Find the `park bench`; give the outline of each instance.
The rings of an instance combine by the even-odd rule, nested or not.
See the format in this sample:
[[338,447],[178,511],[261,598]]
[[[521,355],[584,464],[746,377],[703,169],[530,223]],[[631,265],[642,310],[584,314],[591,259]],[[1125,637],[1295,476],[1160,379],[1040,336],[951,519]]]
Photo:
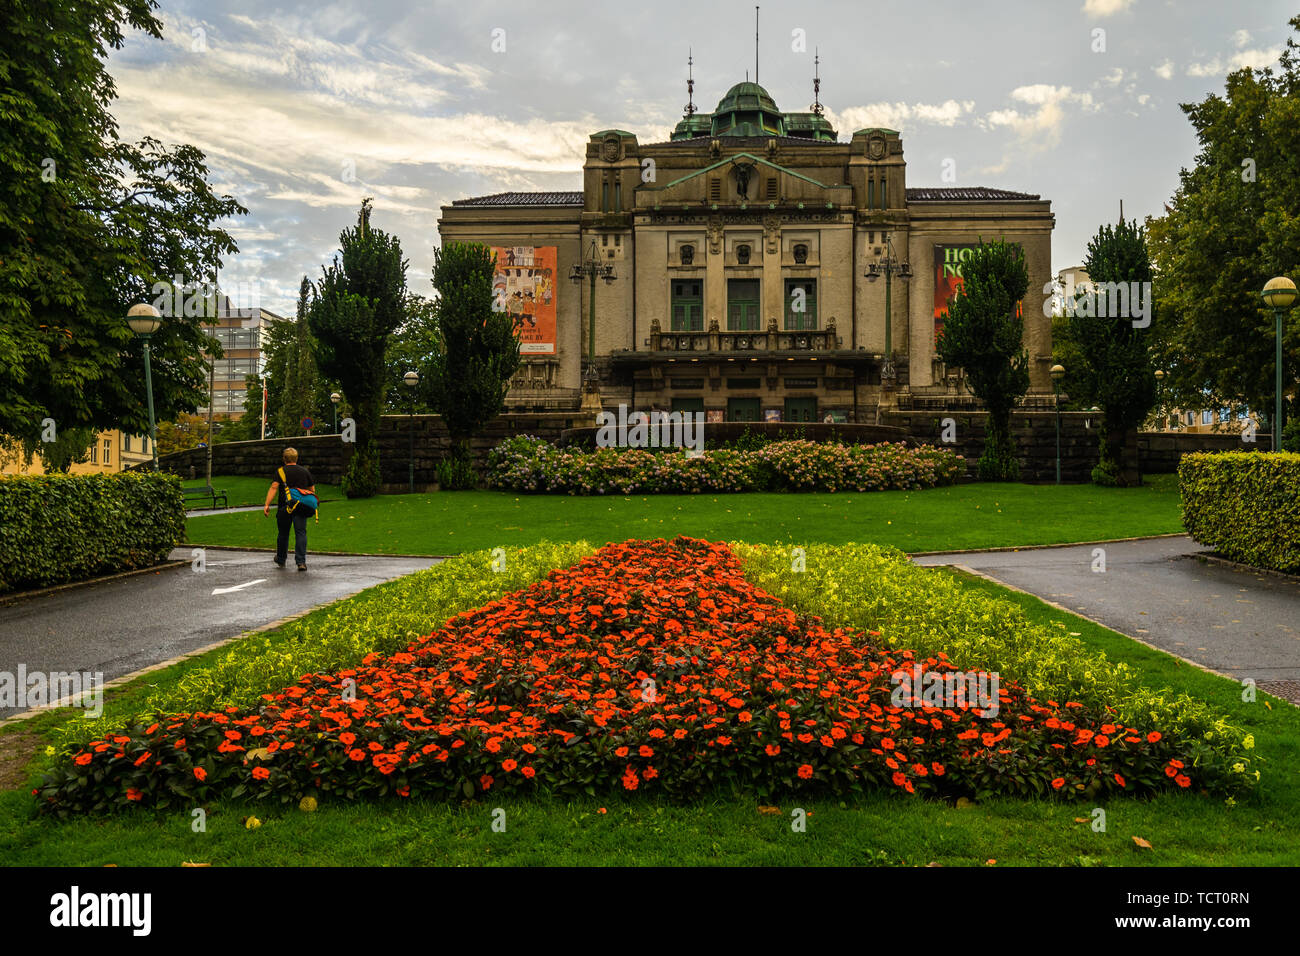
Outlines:
[[216,490],[210,486],[199,488],[191,488],[183,489],[183,497],[188,509],[190,502],[210,501],[209,507],[213,508],[222,507],[227,507],[227,497],[225,492]]

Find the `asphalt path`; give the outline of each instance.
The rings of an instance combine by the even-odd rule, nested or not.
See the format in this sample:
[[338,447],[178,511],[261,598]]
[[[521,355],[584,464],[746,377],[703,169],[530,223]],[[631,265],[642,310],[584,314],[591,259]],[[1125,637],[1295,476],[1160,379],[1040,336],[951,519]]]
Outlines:
[[[308,555],[308,572],[277,568],[269,552],[205,550],[202,573],[194,568],[191,547],[174,549],[170,557],[192,563],[160,571],[104,581],[17,600],[0,607],[0,671],[16,676],[20,663],[28,673],[70,672],[100,674],[105,682],[354,593],[371,586],[435,564],[440,559]],[[0,718],[11,717],[25,708],[0,707]]]
[[[1187,536],[1069,547],[927,556],[913,559],[919,565],[964,565],[1005,583],[1054,602],[1115,630],[1237,679],[1251,678],[1261,683],[1300,680],[1300,583],[1293,579],[1206,562],[1195,557],[1203,549]],[[1105,571],[1096,570],[1098,549],[1104,549]]]

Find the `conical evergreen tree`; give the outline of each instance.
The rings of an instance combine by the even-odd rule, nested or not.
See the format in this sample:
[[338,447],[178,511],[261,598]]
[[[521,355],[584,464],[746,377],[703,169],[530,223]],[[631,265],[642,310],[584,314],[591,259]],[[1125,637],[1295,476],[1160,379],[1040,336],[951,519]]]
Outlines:
[[375,439],[384,397],[385,353],[390,335],[404,322],[406,302],[405,285],[406,263],[398,239],[370,226],[371,199],[362,202],[356,227],[344,230],[340,237],[341,251],[316,286],[316,294],[307,311],[310,330],[316,341],[316,360],[321,372],[339,384],[355,419],[355,448],[341,485],[347,497],[368,497],[377,493],[381,480],[378,446]]

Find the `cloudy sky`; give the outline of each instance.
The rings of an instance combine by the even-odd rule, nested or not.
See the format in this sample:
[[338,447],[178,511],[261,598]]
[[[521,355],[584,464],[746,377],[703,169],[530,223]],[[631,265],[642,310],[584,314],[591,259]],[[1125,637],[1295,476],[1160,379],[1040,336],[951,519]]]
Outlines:
[[[644,143],[664,140],[686,104],[686,51],[694,49],[697,105],[709,112],[727,88],[754,70],[754,4],[733,2],[579,3],[557,0],[533,4],[428,0],[279,3],[268,0],[160,0],[165,40],[136,36],[109,60],[121,96],[114,109],[126,137],[192,143],[207,152],[215,188],[238,198],[250,211],[231,226],[242,250],[223,271],[223,285],[258,289],[263,307],[291,315],[300,277],[317,278],[363,196],[375,196],[374,224],[398,234],[410,263],[409,287],[428,296],[439,207],[454,199],[505,190],[578,189],[585,140],[595,130],[614,127],[633,130]],[[1216,0],[804,0],[797,2],[762,1],[759,80],[784,111],[809,108],[814,48],[821,56],[822,100],[842,139],[866,125],[902,130],[909,186],[939,186],[947,160],[958,185],[986,185],[1042,194],[1055,211],[1054,268],[1077,264],[1102,217],[1157,214],[1195,153],[1195,138],[1179,105],[1221,90],[1228,70],[1274,64],[1285,44],[1295,4],[1262,0],[1231,4]]]

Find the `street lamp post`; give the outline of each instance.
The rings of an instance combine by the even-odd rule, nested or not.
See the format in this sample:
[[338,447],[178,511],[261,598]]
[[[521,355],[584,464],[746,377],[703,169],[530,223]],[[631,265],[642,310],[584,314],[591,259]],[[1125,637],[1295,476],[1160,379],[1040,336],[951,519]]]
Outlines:
[[913,274],[909,263],[900,261],[894,251],[889,233],[884,233],[884,254],[874,262],[868,264],[865,276],[872,283],[883,275],[885,279],[885,357],[881,372],[881,385],[893,384],[896,376],[893,359],[892,340],[892,277],[897,274],[901,280],[909,280]]
[[1275,401],[1273,428],[1273,452],[1281,451],[1283,403],[1283,316],[1292,307],[1297,295],[1296,285],[1291,279],[1282,276],[1270,279],[1266,284],[1262,293],[1265,303],[1273,309],[1275,320]]
[[338,405],[341,399],[341,395],[337,391],[330,394],[330,400],[333,407],[333,430],[336,435],[338,432]]
[[617,277],[613,265],[601,261],[594,237],[587,258],[579,264],[575,264],[570,271],[570,279],[576,283],[580,283],[584,277],[589,280],[589,305],[588,362],[584,378],[583,409],[593,412],[599,411],[598,380],[595,363],[595,349],[596,281],[598,277],[610,285]]
[[1059,402],[1060,392],[1060,383],[1065,373],[1064,367],[1059,364],[1054,364],[1049,371],[1053,383],[1056,426],[1056,485],[1061,484],[1061,423]]
[[1159,415],[1159,430],[1162,431],[1166,430],[1167,422],[1167,417],[1164,403],[1163,392],[1163,383],[1166,373],[1161,369],[1157,369],[1154,373],[1157,383],[1157,392]]
[[419,374],[414,371],[409,371],[403,376],[403,380],[410,390],[409,395],[410,399],[409,410],[409,486],[410,492],[414,493],[414,411],[415,389],[419,382]]
[[154,407],[152,390],[151,371],[150,340],[161,324],[161,315],[154,306],[147,304],[135,304],[128,309],[127,322],[130,328],[142,339],[145,365],[147,400],[150,430],[150,442],[152,451],[154,472],[159,470]]

